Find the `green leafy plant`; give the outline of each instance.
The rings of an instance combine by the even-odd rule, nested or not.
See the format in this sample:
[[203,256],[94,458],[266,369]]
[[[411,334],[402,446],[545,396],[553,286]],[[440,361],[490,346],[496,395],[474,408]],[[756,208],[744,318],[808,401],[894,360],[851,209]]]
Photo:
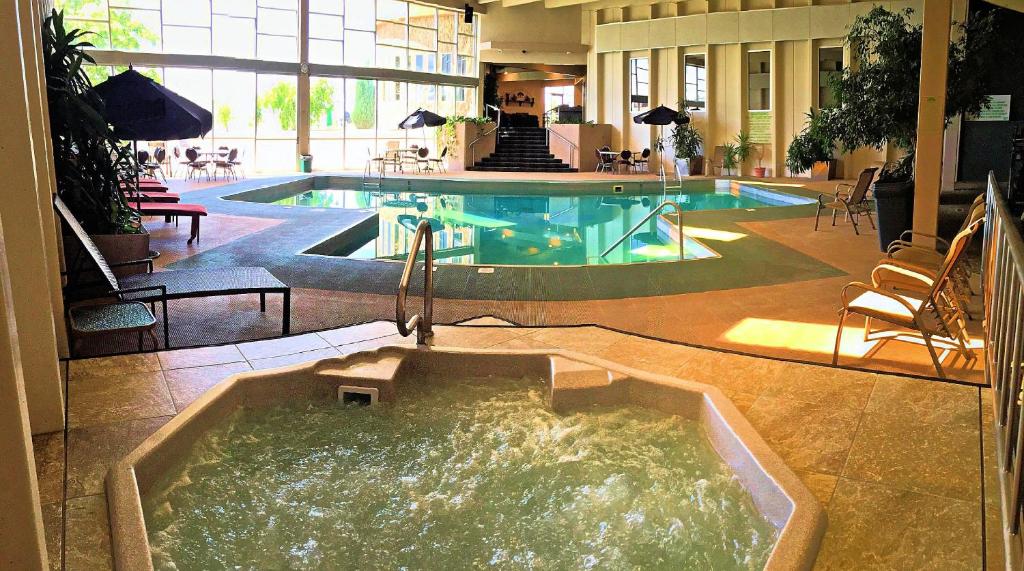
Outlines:
[[223,104],[217,107],[217,121],[223,130],[227,131],[230,125],[232,116],[232,110],[230,106],[226,104]]
[[309,106],[310,122],[313,125],[323,125],[322,121],[331,116],[333,112],[334,102],[334,88],[329,81],[321,78],[311,85]]
[[456,125],[470,123],[478,126],[482,126],[493,122],[489,117],[471,117],[456,115],[446,117],[446,123],[438,128],[436,133],[438,149],[448,148],[448,158],[457,158],[457,154]]
[[488,66],[488,72],[484,75],[483,82],[483,91],[482,96],[484,105],[491,105],[496,107],[500,107],[500,99],[498,91],[498,83],[496,71],[493,66]]
[[694,126],[691,121],[684,124],[679,124],[674,127],[671,132],[670,138],[672,142],[675,157],[681,159],[694,159],[702,155],[703,141],[702,134]]
[[731,174],[733,169],[737,167],[739,163],[739,149],[737,145],[733,143],[727,143],[723,145],[723,159],[722,168],[729,172]]
[[[908,153],[882,177],[891,176],[893,182],[912,179],[913,158],[910,154],[916,146],[922,27],[911,20],[911,8],[896,13],[877,6],[867,14],[856,18],[846,39],[856,64],[830,79],[830,86],[839,105],[826,116],[827,130],[848,151],[863,147],[881,148],[888,143]],[[992,13],[973,16],[966,25],[959,24],[950,44],[945,115],[947,122],[956,115],[978,113],[987,102],[988,78],[992,66],[1001,65]]]
[[375,86],[372,80],[360,79],[356,80],[355,93],[355,100],[353,110],[351,114],[351,120],[354,126],[358,129],[370,129],[375,126],[376,116],[376,101]]
[[297,116],[296,103],[297,92],[295,83],[288,81],[279,81],[270,90],[257,100],[257,123],[263,120],[262,110],[273,110],[276,114],[281,130],[290,131],[295,129]]
[[756,150],[756,145],[753,141],[749,131],[741,131],[735,136],[734,143],[736,158],[739,164],[742,164],[746,162]]
[[807,114],[807,122],[801,133],[794,138],[787,150],[786,166],[792,174],[799,174],[811,169],[815,163],[832,160],[834,146],[826,128],[823,112],[816,112],[812,107]]
[[121,143],[102,115],[103,101],[95,91],[84,66],[96,63],[83,49],[93,45],[82,38],[90,32],[77,29],[66,31],[62,12],[55,11],[43,22],[42,43],[57,192],[87,231],[94,234],[114,234],[139,233],[143,231],[138,213],[129,206],[121,190],[121,183],[134,180],[139,165],[129,146]]

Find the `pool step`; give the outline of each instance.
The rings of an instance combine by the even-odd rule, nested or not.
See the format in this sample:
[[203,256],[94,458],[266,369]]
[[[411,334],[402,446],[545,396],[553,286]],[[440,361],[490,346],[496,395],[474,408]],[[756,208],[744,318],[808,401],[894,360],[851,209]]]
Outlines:
[[467,170],[502,172],[578,172],[566,164],[551,153],[548,144],[546,130],[535,126],[504,126],[499,131],[494,153],[478,161]]

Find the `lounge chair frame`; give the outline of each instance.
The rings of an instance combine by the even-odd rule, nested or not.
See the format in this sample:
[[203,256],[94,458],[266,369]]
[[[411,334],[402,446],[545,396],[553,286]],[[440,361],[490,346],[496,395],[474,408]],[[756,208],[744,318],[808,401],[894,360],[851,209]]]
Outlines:
[[866,216],[872,229],[876,228],[871,216],[871,206],[868,195],[877,167],[871,167],[865,169],[861,172],[855,185],[841,183],[836,186],[835,192],[831,194],[825,193],[819,194],[815,220],[814,230],[818,231],[820,213],[827,208],[832,210],[832,226],[835,226],[838,212],[843,211],[852,224],[856,235],[859,235],[858,221],[861,215]]

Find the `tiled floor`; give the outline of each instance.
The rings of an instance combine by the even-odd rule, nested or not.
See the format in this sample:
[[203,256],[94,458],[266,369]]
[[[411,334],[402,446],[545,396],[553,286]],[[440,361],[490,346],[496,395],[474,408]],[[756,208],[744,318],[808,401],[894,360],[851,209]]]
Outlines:
[[[642,369],[720,386],[770,444],[826,506],[830,525],[816,565],[820,569],[999,569],[998,504],[992,483],[982,488],[982,449],[991,460],[989,398],[985,388],[750,357],[660,342],[595,327],[555,328],[512,328],[495,319],[482,319],[457,327],[437,326],[434,345],[506,348],[560,348],[586,353]],[[348,328],[244,344],[69,362],[68,433],[35,437],[40,487],[53,568],[59,568],[62,540],[65,569],[101,570],[111,566],[110,543],[102,479],[108,466],[224,377],[240,371],[278,366],[411,341],[397,336],[392,322],[376,322]],[[982,513],[989,519],[987,538],[983,532]]]

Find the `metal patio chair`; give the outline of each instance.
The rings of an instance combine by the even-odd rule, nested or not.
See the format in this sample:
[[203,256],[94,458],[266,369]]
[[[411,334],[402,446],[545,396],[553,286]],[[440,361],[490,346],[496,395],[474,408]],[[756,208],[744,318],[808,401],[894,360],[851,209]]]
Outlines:
[[843,183],[838,184],[834,193],[830,194],[826,193],[819,194],[815,220],[814,231],[818,230],[820,213],[825,209],[832,209],[832,226],[835,226],[836,217],[839,212],[843,212],[850,221],[856,234],[859,235],[858,220],[861,215],[866,216],[873,230],[875,228],[871,215],[871,204],[868,195],[877,167],[871,167],[865,169],[861,172],[855,185]]

